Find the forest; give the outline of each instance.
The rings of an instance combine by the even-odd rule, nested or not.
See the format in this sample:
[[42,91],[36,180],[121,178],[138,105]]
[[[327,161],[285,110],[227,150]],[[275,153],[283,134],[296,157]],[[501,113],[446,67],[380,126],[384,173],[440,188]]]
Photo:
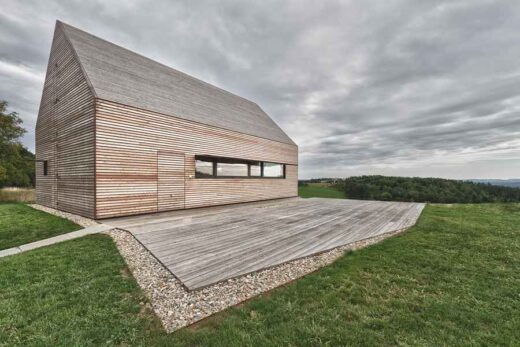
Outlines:
[[352,199],[375,200],[444,203],[476,203],[499,202],[520,202],[520,188],[505,187],[488,184],[466,181],[435,178],[403,177],[379,176],[356,176],[333,182],[337,189],[344,191],[347,197]]

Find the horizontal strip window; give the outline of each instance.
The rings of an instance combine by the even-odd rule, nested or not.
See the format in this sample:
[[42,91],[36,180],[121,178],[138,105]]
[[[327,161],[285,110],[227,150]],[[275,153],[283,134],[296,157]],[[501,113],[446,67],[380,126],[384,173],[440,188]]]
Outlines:
[[195,156],[195,178],[285,178],[285,164],[277,163],[246,160],[220,157],[200,156]]
[[217,168],[216,172],[217,176],[222,177],[248,177],[248,164],[244,163],[228,163],[216,162]]

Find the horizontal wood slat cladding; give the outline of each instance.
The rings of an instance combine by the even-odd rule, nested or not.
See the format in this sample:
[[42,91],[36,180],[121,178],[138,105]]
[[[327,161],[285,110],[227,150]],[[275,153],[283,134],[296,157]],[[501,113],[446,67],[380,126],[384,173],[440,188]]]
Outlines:
[[[297,195],[297,173],[298,151],[297,146],[265,139],[157,113],[131,107],[103,100],[96,99],[96,204],[97,218],[153,212],[158,210],[157,187],[158,174],[157,167],[157,151],[183,153],[185,157],[185,207],[189,208],[295,196]],[[291,164],[286,166],[286,179],[250,178],[239,179],[235,178],[195,179],[195,155],[210,155]]]
[[[57,26],[55,32],[44,85],[36,129],[36,157],[38,161],[36,165],[36,191],[38,204],[89,217],[95,217],[95,181],[94,177],[95,106],[95,100],[72,48],[63,33],[62,28]],[[43,176],[43,164],[41,160],[48,160],[48,176]]]
[[184,205],[185,191],[184,154],[160,151],[158,151],[157,163],[158,171],[157,191],[158,199],[158,211],[165,211],[179,209],[183,209]]

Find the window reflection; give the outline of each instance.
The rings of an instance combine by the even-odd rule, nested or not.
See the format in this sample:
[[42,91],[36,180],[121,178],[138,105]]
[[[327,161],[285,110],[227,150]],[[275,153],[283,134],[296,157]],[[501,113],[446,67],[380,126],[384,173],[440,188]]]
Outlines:
[[258,163],[254,163],[250,164],[250,176],[255,177],[260,177],[261,175],[261,164],[259,161]]
[[213,175],[213,161],[196,160],[195,168],[196,172],[196,177],[212,177]]
[[283,165],[281,164],[265,162],[264,165],[264,177],[283,177]]
[[217,162],[217,176],[221,176],[242,177],[247,177],[248,175],[248,165],[245,163],[227,163]]

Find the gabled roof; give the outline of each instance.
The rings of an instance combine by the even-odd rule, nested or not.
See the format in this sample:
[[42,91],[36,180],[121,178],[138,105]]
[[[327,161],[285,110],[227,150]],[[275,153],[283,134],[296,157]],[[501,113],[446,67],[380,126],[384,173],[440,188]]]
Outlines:
[[140,55],[61,22],[57,21],[57,27],[61,28],[72,46],[83,70],[93,89],[94,94],[99,98],[180,118],[293,145],[295,144],[274,121],[255,103]]

